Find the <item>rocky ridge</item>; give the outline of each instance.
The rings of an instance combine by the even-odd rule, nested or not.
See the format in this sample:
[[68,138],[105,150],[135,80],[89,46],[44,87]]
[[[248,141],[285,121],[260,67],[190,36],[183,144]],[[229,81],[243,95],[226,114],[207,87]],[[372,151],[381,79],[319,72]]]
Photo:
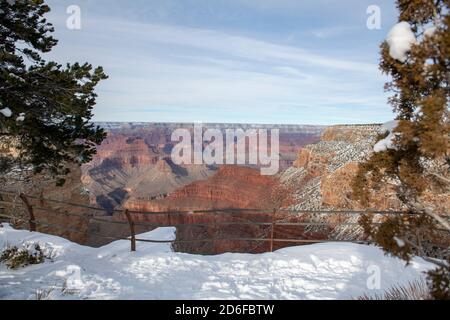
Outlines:
[[[332,195],[340,196],[343,192],[348,191],[348,187],[340,190],[339,195],[333,191],[324,189],[323,186],[329,184],[330,179],[339,180],[334,178],[343,174],[351,176],[356,172],[357,164],[363,160],[371,151],[382,127],[378,125],[357,125],[349,126],[333,126],[326,129],[322,135],[321,141],[315,144],[306,146],[300,150],[298,157],[293,166],[280,175],[280,180],[282,184],[288,188],[291,192],[290,202],[292,202],[289,208],[295,210],[317,210],[342,208],[345,204],[345,196],[342,203],[334,203],[330,198]],[[342,183],[344,185],[348,183],[348,179]]]
[[[397,211],[405,209],[402,204],[396,196],[394,183],[388,184],[381,190],[373,194],[368,208],[363,208],[353,197],[351,185],[353,180],[357,173],[359,163],[371,154],[379,136],[384,133],[381,125],[355,125],[351,126],[331,126],[323,132],[320,143],[306,146],[300,150],[298,157],[293,166],[280,175],[280,182],[288,190],[289,196],[284,205],[286,209],[293,210],[293,215],[300,219],[316,222],[329,222],[331,229],[326,233],[330,239],[362,239],[362,230],[357,223],[360,215],[328,214],[309,214],[301,213],[301,210],[315,210],[354,211],[371,209],[377,211]],[[425,191],[421,199],[423,203],[434,211],[447,214],[450,206],[450,191],[444,192],[431,189]],[[379,221],[384,218],[378,215],[374,218]],[[310,230],[317,232],[317,228],[311,226]],[[437,164],[429,164],[434,167]]]

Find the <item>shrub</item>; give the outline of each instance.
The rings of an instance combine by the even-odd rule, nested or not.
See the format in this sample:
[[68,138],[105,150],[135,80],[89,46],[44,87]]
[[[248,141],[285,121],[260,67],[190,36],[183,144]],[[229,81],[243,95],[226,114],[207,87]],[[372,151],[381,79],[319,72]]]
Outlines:
[[6,266],[11,269],[16,269],[30,265],[34,265],[38,264],[43,263],[46,257],[39,244],[35,244],[33,250],[29,250],[25,248],[19,248],[15,246],[14,247],[10,247],[6,249],[1,253],[0,260],[1,263],[5,263]]
[[439,300],[450,300],[450,258],[446,265],[439,268],[435,270],[428,272],[427,277],[428,285],[430,288],[430,292],[433,298]]
[[49,300],[54,290],[54,288],[51,288],[47,290],[45,289],[38,289],[35,294],[36,300]]

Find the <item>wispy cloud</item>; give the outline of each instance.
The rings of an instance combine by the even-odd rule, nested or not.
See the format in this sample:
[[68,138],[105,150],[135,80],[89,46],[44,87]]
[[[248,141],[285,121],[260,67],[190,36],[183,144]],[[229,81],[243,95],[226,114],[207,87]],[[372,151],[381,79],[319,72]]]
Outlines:
[[341,36],[348,33],[353,32],[357,30],[357,28],[353,26],[335,26],[331,27],[326,27],[314,29],[309,31],[312,35],[318,38],[324,39],[329,38],[334,38],[338,36]]
[[110,78],[100,86],[98,104],[95,110],[96,121],[176,121],[235,122],[336,123],[383,121],[390,117],[382,89],[383,79],[377,70],[376,61],[358,58],[360,52],[345,56],[337,54],[332,47],[315,51],[300,45],[287,44],[273,39],[264,39],[235,31],[148,22],[138,22],[91,12],[83,21],[83,30],[71,31],[64,28],[65,15],[58,11],[51,16],[57,27],[57,37],[61,39],[60,44],[50,56],[62,62],[84,60],[104,66]]
[[272,62],[276,61],[300,65],[306,65],[350,71],[374,73],[377,69],[377,65],[361,62],[357,62],[350,60],[332,58],[331,54],[327,56],[309,52],[301,48],[285,46],[267,42],[251,38],[233,35],[213,30],[188,28],[184,27],[133,23],[117,21],[113,22],[99,19],[95,22],[104,27],[103,32],[112,32],[116,35],[125,33],[133,38],[138,37],[144,40],[152,43],[181,46],[188,48],[192,48],[209,51],[216,54],[222,54],[260,62]]

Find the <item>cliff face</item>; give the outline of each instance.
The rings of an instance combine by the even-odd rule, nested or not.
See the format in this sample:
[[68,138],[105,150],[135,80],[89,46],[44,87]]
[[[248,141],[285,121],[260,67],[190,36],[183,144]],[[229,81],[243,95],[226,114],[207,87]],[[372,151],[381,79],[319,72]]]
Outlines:
[[[343,209],[355,210],[366,209],[359,206],[358,202],[354,200],[352,195],[351,184],[357,173],[359,163],[373,152],[373,146],[382,130],[381,126],[372,125],[364,126],[334,126],[325,130],[319,143],[307,146],[301,149],[293,167],[288,170],[280,177],[284,184],[291,186],[293,191],[292,202],[295,209]],[[380,210],[402,210],[401,203],[396,197],[393,184],[388,184],[381,190],[373,194],[369,208]],[[429,189],[424,194],[421,200],[438,212],[445,212],[445,207],[450,204],[449,199],[446,195]],[[430,162],[430,166],[436,165]]]
[[129,169],[134,167],[155,165],[159,158],[158,153],[141,138],[128,137],[125,135],[120,135],[110,134],[109,138],[98,148],[98,152],[95,158],[98,160],[107,159],[113,164],[125,169]]
[[[347,210],[363,210],[353,198],[351,184],[357,173],[359,163],[365,159],[371,152],[378,136],[381,132],[381,126],[375,125],[356,125],[354,126],[335,126],[327,128],[323,133],[319,143],[307,146],[301,149],[294,165],[283,173],[280,178],[281,183],[288,189],[290,195],[283,206],[293,210],[334,210],[338,211]],[[310,232],[322,232],[323,237],[333,239],[361,239],[363,231],[357,224],[358,220],[358,215],[300,214],[299,218],[311,222],[326,223],[330,225],[326,228],[310,227],[306,230]],[[378,210],[396,210],[400,209],[400,203],[396,198],[391,186],[387,186],[384,192],[380,192],[370,206]],[[343,222],[355,225],[342,225]]]
[[[326,208],[348,209],[355,210],[363,210],[359,203],[353,199],[351,185],[357,173],[359,163],[365,159],[373,150],[372,146],[381,132],[381,126],[337,126],[331,127],[324,131],[321,140],[328,143],[328,145],[338,144],[337,142],[343,142],[347,144],[339,144],[337,152],[330,153],[325,156],[328,160],[326,169],[321,173],[320,186],[320,191],[322,199],[322,206]],[[369,207],[379,210],[401,210],[401,202],[396,197],[393,185],[387,185],[382,191],[373,196]]]

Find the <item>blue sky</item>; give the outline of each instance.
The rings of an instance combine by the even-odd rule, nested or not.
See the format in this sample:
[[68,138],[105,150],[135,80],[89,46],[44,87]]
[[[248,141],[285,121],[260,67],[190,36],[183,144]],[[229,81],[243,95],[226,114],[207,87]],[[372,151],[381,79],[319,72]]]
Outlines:
[[[382,85],[388,79],[378,71],[379,46],[396,20],[396,11],[393,1],[361,0],[334,1],[266,0],[137,0],[130,1],[113,0],[47,0],[53,11],[47,16],[55,26],[59,44],[48,57],[61,63],[80,61],[103,66],[110,78],[98,87],[98,103],[94,111],[96,121],[202,122],[277,123],[296,124],[329,124],[385,122],[394,118]],[[81,9],[81,30],[69,30],[66,26],[68,5],[78,5]],[[381,30],[369,30],[365,24],[369,16],[366,12],[368,5],[378,5],[381,9]]]

